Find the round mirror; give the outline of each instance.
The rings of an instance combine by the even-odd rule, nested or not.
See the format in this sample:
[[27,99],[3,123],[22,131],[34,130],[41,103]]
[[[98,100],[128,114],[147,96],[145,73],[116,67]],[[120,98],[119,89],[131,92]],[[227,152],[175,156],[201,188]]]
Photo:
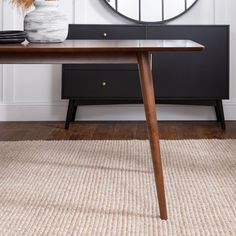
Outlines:
[[189,10],[198,0],[127,0],[104,0],[107,5],[112,8],[115,12],[124,17],[139,23],[152,23],[163,22],[171,20],[183,14]]

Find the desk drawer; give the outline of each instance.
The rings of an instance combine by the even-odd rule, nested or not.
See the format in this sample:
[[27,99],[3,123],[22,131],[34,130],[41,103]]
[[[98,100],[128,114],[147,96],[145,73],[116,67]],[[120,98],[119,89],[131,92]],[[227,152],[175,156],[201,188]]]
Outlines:
[[129,71],[104,71],[90,70],[86,71],[76,70],[65,70],[64,73],[62,83],[62,99],[75,98],[87,98],[85,99],[94,98],[114,98],[112,99],[121,98],[141,98],[141,92],[138,71],[131,70]]
[[88,25],[71,25],[70,24],[69,29],[68,39],[145,39],[146,37],[146,30],[145,26],[133,26],[111,25],[93,25],[92,27],[88,27]]

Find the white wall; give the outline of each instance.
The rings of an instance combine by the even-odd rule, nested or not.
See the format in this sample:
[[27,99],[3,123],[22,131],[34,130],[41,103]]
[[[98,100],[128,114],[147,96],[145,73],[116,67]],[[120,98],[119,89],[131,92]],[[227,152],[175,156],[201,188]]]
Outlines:
[[[41,120],[64,120],[67,108],[67,101],[61,101],[60,97],[61,89],[61,65],[0,65],[0,120],[4,121]],[[236,17],[233,10],[236,9],[236,0],[230,0],[225,1],[219,0],[200,0],[193,9],[181,17],[170,23],[173,24],[231,24],[231,80],[230,101],[224,101],[225,112],[227,120],[236,120],[236,81],[234,78],[236,75],[236,68],[232,66],[236,61]],[[110,24],[131,23],[116,15],[107,8],[101,0],[60,0],[61,8],[67,15],[70,23],[81,23]],[[76,119],[83,120],[135,120],[144,119],[143,108],[141,105],[120,105],[116,106],[97,106],[81,107]],[[159,107],[159,119],[172,120],[178,119],[183,120],[208,120],[215,119],[214,108],[208,107],[161,105]],[[5,1],[0,1],[0,29],[22,29],[22,16]]]

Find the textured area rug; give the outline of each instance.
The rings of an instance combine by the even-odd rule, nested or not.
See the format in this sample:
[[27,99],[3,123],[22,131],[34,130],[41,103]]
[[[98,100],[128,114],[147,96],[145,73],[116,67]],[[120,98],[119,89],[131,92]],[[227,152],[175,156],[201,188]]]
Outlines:
[[148,141],[35,141],[13,142],[0,142],[0,235],[102,235],[154,236],[191,235],[236,235],[236,140],[195,140],[161,141],[161,149],[164,168],[169,220],[165,221],[160,220],[151,159]]

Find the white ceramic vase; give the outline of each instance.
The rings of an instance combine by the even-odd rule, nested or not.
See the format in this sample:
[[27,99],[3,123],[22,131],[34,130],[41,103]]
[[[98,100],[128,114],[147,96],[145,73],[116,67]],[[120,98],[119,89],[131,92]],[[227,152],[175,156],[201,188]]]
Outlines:
[[35,9],[27,14],[24,19],[24,29],[27,33],[27,40],[30,42],[39,43],[62,42],[66,39],[68,32],[68,23],[65,14],[61,13],[58,9],[58,0],[35,0],[34,3]]

